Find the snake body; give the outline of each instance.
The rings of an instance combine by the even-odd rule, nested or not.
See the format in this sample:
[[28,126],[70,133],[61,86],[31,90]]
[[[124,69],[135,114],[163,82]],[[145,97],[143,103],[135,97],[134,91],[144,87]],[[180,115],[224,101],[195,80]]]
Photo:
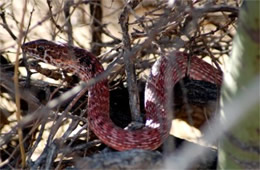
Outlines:
[[[166,93],[165,80],[169,80],[169,84],[173,86],[180,80],[186,76],[195,80],[202,80],[216,84],[221,86],[222,78],[222,72],[216,69],[212,66],[201,59],[194,56],[190,57],[190,60],[184,53],[176,52],[172,65],[166,69],[169,64],[169,59],[166,57],[162,57],[156,61],[151,70],[151,72],[146,84],[145,97],[146,122],[143,128],[135,130],[125,130],[115,125],[109,117],[109,90],[107,80],[100,81],[90,88],[88,92],[88,121],[91,129],[102,142],[117,150],[127,150],[135,148],[153,150],[159,147],[168,136],[171,126],[171,122],[166,113],[166,101],[167,97]],[[95,77],[104,71],[103,67],[96,57],[89,52],[83,49],[65,44],[59,44],[41,39],[23,44],[22,49],[25,54],[32,56],[42,61],[76,74],[82,81],[87,81],[91,78]],[[170,76],[165,75],[167,69]]]

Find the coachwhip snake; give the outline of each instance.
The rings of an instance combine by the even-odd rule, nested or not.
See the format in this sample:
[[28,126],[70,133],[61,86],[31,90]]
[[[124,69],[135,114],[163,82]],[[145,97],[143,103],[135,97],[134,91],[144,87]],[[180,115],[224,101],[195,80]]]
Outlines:
[[[165,80],[171,80],[168,83],[174,86],[178,81],[187,76],[191,79],[198,80],[202,80],[216,84],[220,86],[222,81],[222,72],[216,69],[212,66],[201,59],[193,56],[188,60],[188,56],[183,53],[177,52],[171,67],[166,67],[170,63],[168,57],[162,57],[156,61],[151,70],[151,72],[146,84],[145,97],[146,122],[143,128],[135,130],[125,130],[115,125],[109,117],[109,90],[107,80],[100,81],[90,88],[88,92],[88,121],[91,129],[99,139],[109,146],[117,150],[127,150],[135,148],[152,150],[158,148],[168,136],[171,125],[171,121],[168,117],[166,113],[165,103],[167,98],[166,93]],[[69,46],[65,44],[57,44],[53,42],[41,39],[23,44],[22,49],[25,54],[32,56],[44,62],[74,73],[83,81],[87,81],[92,78],[103,72],[104,70],[101,64],[94,55],[83,49],[76,47]],[[165,76],[167,69],[171,76]]]

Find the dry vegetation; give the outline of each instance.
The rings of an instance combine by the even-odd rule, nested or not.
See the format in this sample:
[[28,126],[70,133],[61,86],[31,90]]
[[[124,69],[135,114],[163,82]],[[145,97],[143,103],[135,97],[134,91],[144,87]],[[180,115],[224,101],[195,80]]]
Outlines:
[[[35,62],[29,62],[21,56],[19,47],[24,42],[42,38],[55,41],[60,41],[84,48],[94,53],[108,70],[106,75],[109,79],[111,88],[115,90],[122,89],[126,81],[134,96],[139,94],[134,77],[133,64],[136,70],[136,76],[140,82],[145,80],[153,63],[161,55],[170,55],[175,50],[183,51],[191,55],[196,55],[203,58],[216,67],[225,70],[224,60],[230,53],[238,15],[239,0],[210,0],[195,0],[177,1],[170,7],[168,1],[134,0],[128,4],[122,0],[101,1],[95,0],[55,0],[37,1],[29,0],[24,10],[24,1],[5,0],[0,2],[0,108],[0,167],[9,168],[22,168],[22,159],[26,158],[27,167],[40,168],[47,168],[55,167],[59,169],[71,166],[83,157],[90,156],[101,151],[104,147],[87,128],[87,119],[83,116],[87,97],[82,97],[69,111],[66,107],[70,101],[58,102],[53,110],[45,106],[70,89],[79,83],[78,78],[57,68],[51,68],[41,63]],[[138,102],[131,98],[131,107],[135,107]],[[115,108],[112,112],[123,112],[119,108]],[[18,144],[20,139],[25,150],[20,151],[22,146]],[[15,62],[19,63],[19,69],[15,69]],[[125,115],[119,123],[129,118]],[[15,76],[19,81],[14,83]],[[19,53],[19,61],[15,59]],[[19,96],[15,88],[19,88]],[[23,135],[18,133],[20,128]],[[178,132],[178,127],[173,129]],[[116,93],[123,93],[120,90]],[[115,98],[119,96],[115,93]],[[126,72],[129,78],[126,78]]]

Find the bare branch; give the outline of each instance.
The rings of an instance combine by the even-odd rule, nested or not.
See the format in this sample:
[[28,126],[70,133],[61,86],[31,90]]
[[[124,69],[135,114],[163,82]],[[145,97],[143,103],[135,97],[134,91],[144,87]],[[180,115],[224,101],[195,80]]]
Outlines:
[[[140,3],[140,0],[131,0],[125,7],[123,11],[120,16],[119,20],[123,34],[123,43],[125,47],[125,51],[126,55],[124,55],[124,61],[126,68],[127,79],[129,96],[129,101],[132,118],[132,121],[140,122],[144,122],[143,121],[140,115],[140,101],[137,84],[136,79],[135,67],[134,60],[137,56],[133,53],[132,52],[133,55],[130,54],[131,52],[131,43],[130,38],[128,32],[129,32],[128,27],[128,23],[130,8],[133,9]],[[128,55],[129,52],[130,55]]]

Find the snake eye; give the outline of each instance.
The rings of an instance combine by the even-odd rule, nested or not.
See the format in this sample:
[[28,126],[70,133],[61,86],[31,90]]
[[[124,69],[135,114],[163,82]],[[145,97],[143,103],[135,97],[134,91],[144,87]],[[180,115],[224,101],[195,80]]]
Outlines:
[[44,55],[45,49],[43,46],[38,46],[37,49],[38,53],[42,55]]

